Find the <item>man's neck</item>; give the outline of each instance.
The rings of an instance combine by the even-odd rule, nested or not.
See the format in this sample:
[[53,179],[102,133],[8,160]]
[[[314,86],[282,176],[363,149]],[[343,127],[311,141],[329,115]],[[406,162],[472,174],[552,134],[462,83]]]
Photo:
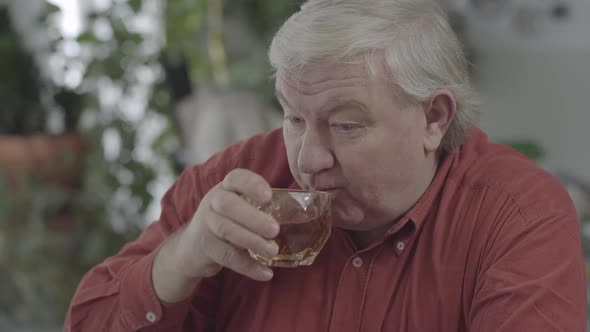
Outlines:
[[441,161],[445,154],[441,152],[442,153],[437,153],[432,161],[432,168],[425,172],[424,181],[421,181],[419,193],[411,206],[410,205],[404,213],[396,217],[393,221],[382,226],[371,230],[363,231],[347,230],[346,232],[356,246],[358,250],[362,250],[368,247],[383,236],[391,227],[401,219],[403,215],[409,211],[428,189],[436,174]]

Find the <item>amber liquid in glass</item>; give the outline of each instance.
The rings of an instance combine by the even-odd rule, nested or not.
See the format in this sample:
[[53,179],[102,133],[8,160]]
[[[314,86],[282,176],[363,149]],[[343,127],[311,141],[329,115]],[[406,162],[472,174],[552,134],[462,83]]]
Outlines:
[[331,228],[331,216],[330,209],[326,209],[319,217],[310,219],[309,221],[303,223],[293,224],[285,223],[281,224],[279,233],[275,240],[279,247],[279,253],[271,257],[266,257],[251,252],[251,256],[264,264],[269,266],[288,267],[293,267],[303,265],[311,265],[322,248],[330,234]]

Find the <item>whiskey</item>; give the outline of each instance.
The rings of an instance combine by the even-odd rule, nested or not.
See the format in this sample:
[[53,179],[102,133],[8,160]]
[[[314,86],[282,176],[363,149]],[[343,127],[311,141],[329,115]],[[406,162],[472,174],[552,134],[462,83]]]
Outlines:
[[[311,265],[327,240],[331,232],[332,218],[329,206],[329,194],[320,192],[287,191],[283,190],[277,193],[273,191],[273,203],[265,207],[258,207],[264,211],[270,213],[280,225],[280,230],[275,240],[279,248],[279,254],[269,257],[250,252],[251,256],[265,265],[280,267],[295,267],[301,265]],[[290,194],[289,198],[281,197],[286,194]]]

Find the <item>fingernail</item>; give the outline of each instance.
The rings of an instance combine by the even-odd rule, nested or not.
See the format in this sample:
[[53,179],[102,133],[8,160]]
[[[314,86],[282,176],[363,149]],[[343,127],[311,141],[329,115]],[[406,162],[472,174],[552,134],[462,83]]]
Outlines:
[[276,236],[279,232],[280,231],[280,227],[278,223],[275,221],[273,220],[267,224],[266,229],[268,236],[272,237]]
[[264,268],[262,272],[262,276],[263,276],[265,280],[269,280],[273,278],[274,274],[272,270],[267,268]]
[[268,253],[272,256],[277,255],[279,251],[279,248],[275,241],[271,241],[273,242],[267,243],[267,249]]
[[260,198],[266,201],[269,201],[272,197],[272,191],[269,189],[264,187],[259,190]]

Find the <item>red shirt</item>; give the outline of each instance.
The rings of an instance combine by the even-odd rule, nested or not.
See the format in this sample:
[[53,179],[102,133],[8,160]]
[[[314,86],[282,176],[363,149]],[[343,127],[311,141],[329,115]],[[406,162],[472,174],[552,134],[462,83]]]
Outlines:
[[578,222],[576,212],[568,194],[557,180],[512,149],[488,142],[485,134],[476,128],[460,151],[444,158],[431,185],[411,210],[379,240],[365,250],[358,251],[344,230],[336,229],[312,266],[292,269],[277,268],[271,282],[257,282],[228,270],[203,281],[189,300],[173,305],[160,304],[154,292],[150,272],[156,249],[165,237],[191,218],[204,194],[234,168],[248,168],[264,176],[273,187],[297,187],[289,171],[280,129],[263,134],[232,146],[203,164],[187,169],[163,198],[161,219],[146,229],[138,240],[124,247],[120,253],[94,268],[83,279],[72,301],[65,324],[66,331],[334,331],[454,331],[586,331],[586,285]]

